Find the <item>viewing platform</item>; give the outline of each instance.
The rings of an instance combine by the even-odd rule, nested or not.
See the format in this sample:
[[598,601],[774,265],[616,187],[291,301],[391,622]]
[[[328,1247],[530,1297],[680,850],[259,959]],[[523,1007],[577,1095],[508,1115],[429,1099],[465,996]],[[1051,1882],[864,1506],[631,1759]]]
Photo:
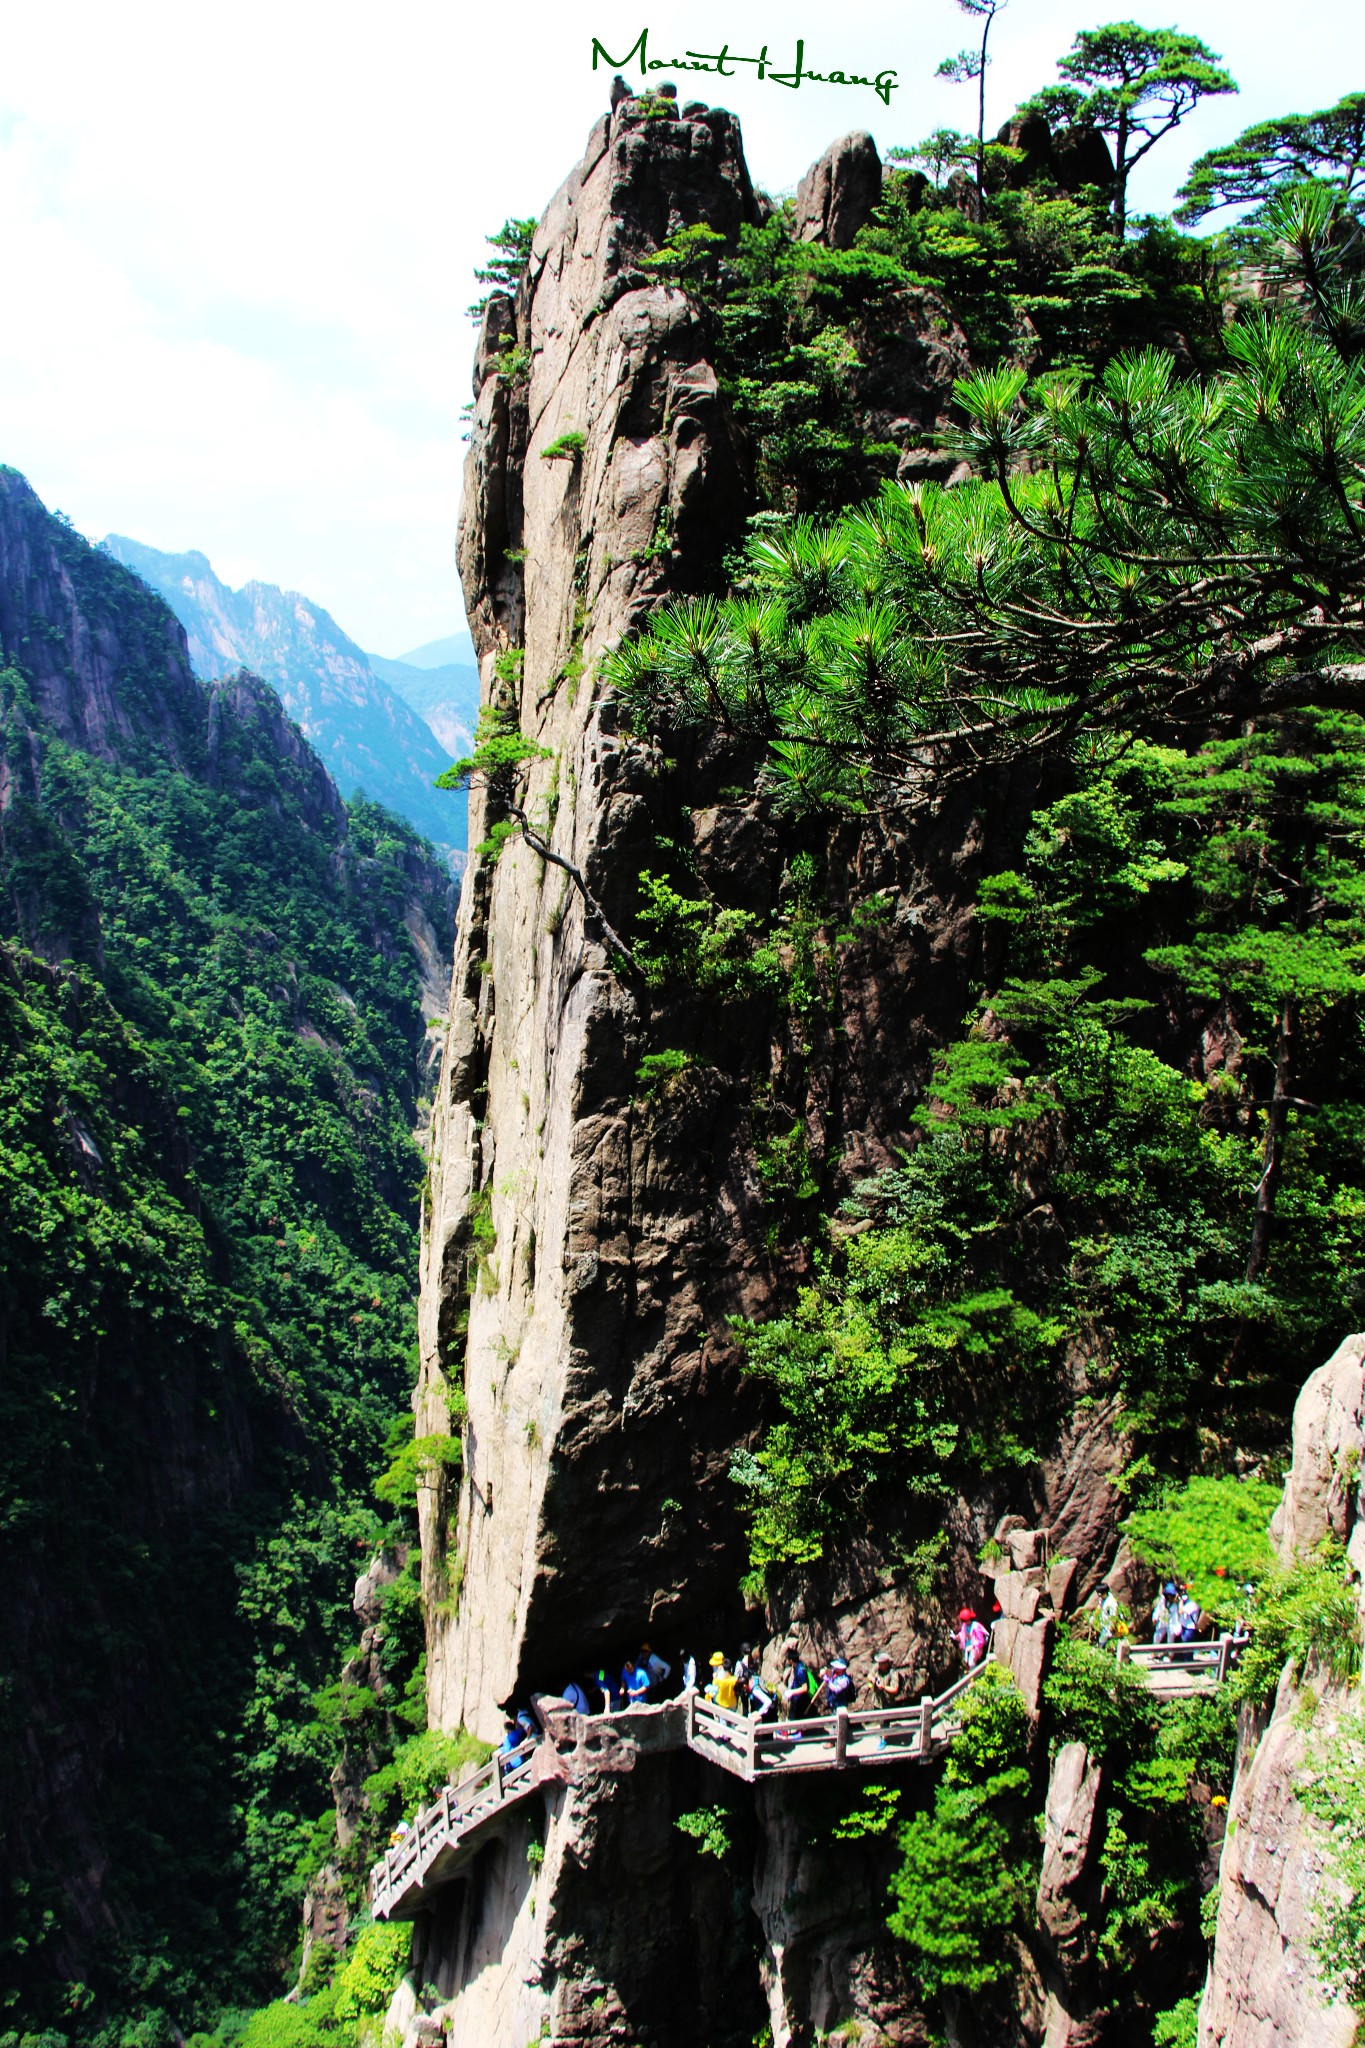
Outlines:
[[[896,1764],[929,1762],[942,1755],[962,1728],[962,1704],[973,1685],[996,1664],[990,1657],[939,1695],[889,1710],[840,1709],[836,1714],[785,1722],[769,1722],[720,1708],[695,1691],[665,1705],[650,1746],[662,1751],[688,1749],[747,1784],[800,1773],[886,1768]],[[545,1749],[562,1767],[557,1772],[536,1770],[538,1743],[532,1739],[483,1765],[457,1786],[447,1788],[370,1872],[370,1901],[376,1919],[410,1920],[431,1903],[431,1894],[458,1876],[513,1811],[546,1783],[565,1781],[572,1742],[633,1721],[636,1709],[613,1715],[584,1716],[543,1695],[534,1703],[550,1737]],[[1214,1692],[1226,1680],[1236,1655],[1250,1638],[1224,1636],[1216,1641],[1165,1645],[1117,1643],[1116,1664],[1138,1671],[1149,1689],[1162,1701]]]

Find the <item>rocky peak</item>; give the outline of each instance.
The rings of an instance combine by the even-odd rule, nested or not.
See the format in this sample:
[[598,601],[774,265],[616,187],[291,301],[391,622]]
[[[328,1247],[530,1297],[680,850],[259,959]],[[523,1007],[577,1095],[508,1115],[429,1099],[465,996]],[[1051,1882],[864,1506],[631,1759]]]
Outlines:
[[59,517],[49,514],[25,479],[12,469],[0,469],[0,658],[22,668],[31,687],[33,712],[63,741],[106,760],[136,767],[154,761],[176,768],[192,767],[200,757],[204,703],[190,667],[184,634],[164,605],[106,554],[92,548]]
[[795,221],[798,240],[821,242],[833,249],[850,248],[859,229],[868,221],[882,194],[882,165],[873,137],[865,130],[854,131],[832,143],[801,179],[797,189]]

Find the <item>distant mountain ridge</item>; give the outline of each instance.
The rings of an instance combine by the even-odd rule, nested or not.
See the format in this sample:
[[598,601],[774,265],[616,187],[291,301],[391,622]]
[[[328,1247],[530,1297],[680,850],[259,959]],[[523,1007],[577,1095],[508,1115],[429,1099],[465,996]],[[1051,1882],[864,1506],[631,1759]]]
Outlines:
[[[389,685],[428,726],[451,758],[471,750],[479,703],[479,671],[474,663],[413,664],[409,659],[390,659],[372,654],[368,657],[373,671],[380,680]],[[454,640],[435,644],[445,646],[460,644]]]
[[[197,550],[171,554],[123,536],[110,534],[102,545],[163,598],[185,628],[192,666],[200,679],[211,680],[243,665],[269,682],[347,797],[359,790],[398,814],[429,838],[457,868],[462,866],[467,836],[467,798],[431,787],[452,756],[447,743],[324,609],[301,594],[255,580],[234,591],[216,575],[207,557]],[[428,680],[414,667],[413,677]]]

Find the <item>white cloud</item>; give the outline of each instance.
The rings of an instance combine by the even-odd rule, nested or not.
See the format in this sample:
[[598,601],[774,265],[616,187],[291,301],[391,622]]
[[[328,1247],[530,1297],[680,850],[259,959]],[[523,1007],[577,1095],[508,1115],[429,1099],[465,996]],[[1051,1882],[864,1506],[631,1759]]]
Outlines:
[[[339,0],[245,0],[230,10],[167,0],[70,0],[9,17],[0,98],[0,244],[5,248],[7,316],[0,326],[0,453],[89,533],[115,528],[162,547],[200,546],[232,581],[255,575],[303,589],[365,643],[390,652],[451,630],[460,615],[452,558],[471,336],[464,315],[485,233],[510,214],[538,213],[576,158],[608,84],[588,67],[592,35],[626,49],[647,21],[655,45],[787,47],[800,29],[812,63],[899,68],[904,87],[888,112],[868,93],[733,80],[724,97],[742,116],[754,174],[775,188],[789,187],[832,134],[867,124],[884,147],[968,115],[962,94],[932,78],[937,58],[960,45],[969,26],[948,0],[909,11],[902,0],[868,0],[854,16],[718,0],[650,9],[638,0],[468,8],[439,0],[395,0],[383,10]],[[1143,169],[1139,204],[1165,204],[1189,155],[1260,117],[1330,100],[1361,80],[1365,35],[1358,0],[1300,0],[1289,37],[1281,0],[1189,0],[1178,20],[1219,48],[1245,88],[1240,100],[1211,105]],[[992,119],[1045,79],[1082,17],[1071,0],[1015,0],[996,27]]]

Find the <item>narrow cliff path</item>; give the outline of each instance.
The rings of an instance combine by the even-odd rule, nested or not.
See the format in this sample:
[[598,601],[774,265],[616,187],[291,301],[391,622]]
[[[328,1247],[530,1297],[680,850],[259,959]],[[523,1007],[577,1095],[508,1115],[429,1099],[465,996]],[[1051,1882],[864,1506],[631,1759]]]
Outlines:
[[[695,1693],[664,1705],[629,1710],[631,1723],[655,1723],[651,1750],[687,1749],[746,1782],[793,1773],[928,1762],[944,1754],[961,1728],[961,1704],[975,1682],[998,1662],[991,1656],[943,1693],[894,1710],[845,1710],[797,1722],[767,1723],[720,1708]],[[458,1787],[449,1787],[371,1871],[370,1897],[376,1919],[411,1920],[430,1903],[432,1893],[455,1878],[512,1809],[545,1785],[573,1780],[573,1758],[560,1753],[571,1736],[580,1749],[595,1727],[620,1723],[622,1716],[583,1716],[537,1701],[549,1734],[544,1745],[529,1740],[503,1757],[496,1756]],[[1215,1642],[1165,1646],[1120,1644],[1116,1662],[1132,1664],[1162,1701],[1211,1691],[1226,1680],[1234,1651],[1247,1639],[1223,1636]]]

